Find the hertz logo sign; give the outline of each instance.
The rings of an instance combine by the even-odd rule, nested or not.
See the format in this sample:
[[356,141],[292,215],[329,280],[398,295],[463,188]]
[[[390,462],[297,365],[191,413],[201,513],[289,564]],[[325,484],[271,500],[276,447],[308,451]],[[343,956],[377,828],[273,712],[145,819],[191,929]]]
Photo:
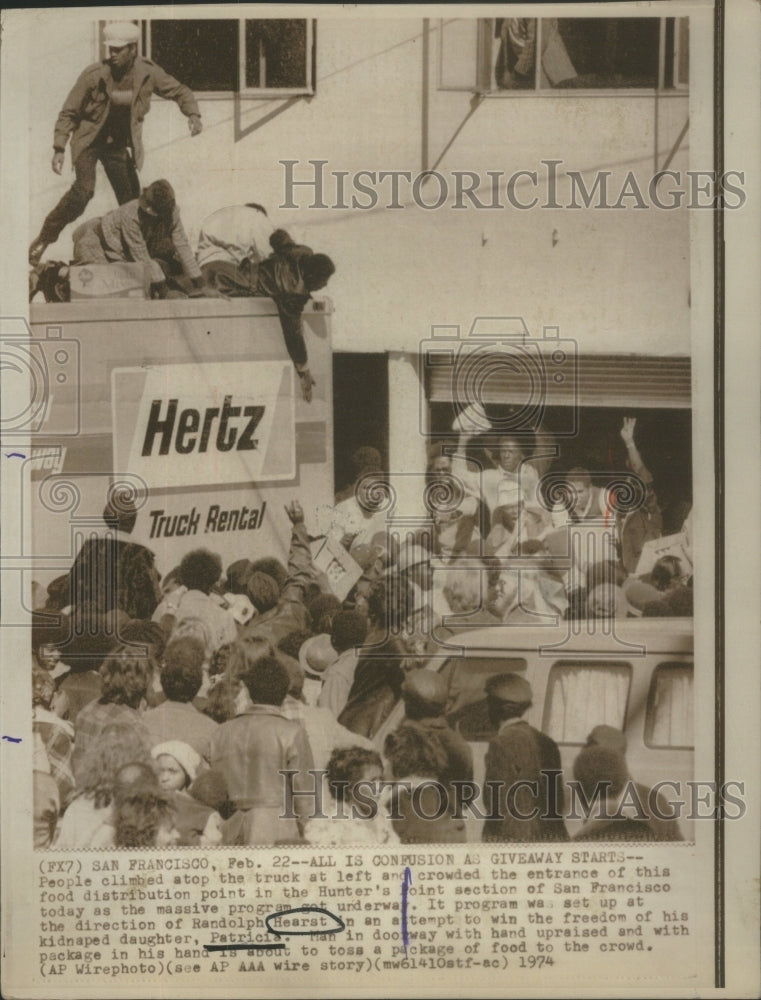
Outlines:
[[143,370],[121,369],[115,373],[113,393],[114,463],[142,477],[151,491],[177,487],[194,491],[196,487],[287,482],[296,479],[295,389],[292,363],[288,360],[153,366]]
[[265,407],[260,405],[233,405],[233,396],[226,395],[221,408],[217,406],[208,407],[203,410],[189,407],[179,411],[179,399],[168,399],[164,412],[163,400],[159,399],[152,400],[141,453],[145,457],[153,454],[168,455],[172,450],[178,454],[205,453],[211,448],[223,453],[233,451],[255,451],[259,442],[253,436],[265,413]]

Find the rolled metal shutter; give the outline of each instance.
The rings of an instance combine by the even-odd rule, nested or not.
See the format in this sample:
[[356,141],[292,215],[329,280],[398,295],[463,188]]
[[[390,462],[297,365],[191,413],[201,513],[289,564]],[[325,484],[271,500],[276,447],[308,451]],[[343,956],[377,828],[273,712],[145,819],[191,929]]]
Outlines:
[[[546,406],[566,406],[636,408],[689,408],[691,404],[691,365],[689,357],[648,357],[637,355],[582,355],[564,366],[565,378],[553,378],[549,368],[540,385],[528,384],[526,374],[519,365],[493,364],[480,384],[479,397],[484,403],[525,405],[528,396],[540,393]],[[429,402],[434,403],[453,402],[456,394],[455,363],[451,365],[437,363],[426,365]]]

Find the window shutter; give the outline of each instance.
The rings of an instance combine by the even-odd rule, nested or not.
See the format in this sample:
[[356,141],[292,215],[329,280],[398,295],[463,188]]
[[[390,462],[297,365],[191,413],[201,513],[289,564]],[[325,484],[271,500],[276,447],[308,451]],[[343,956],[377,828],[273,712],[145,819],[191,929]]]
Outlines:
[[[548,377],[542,388],[545,406],[568,406],[634,408],[689,408],[691,404],[691,360],[686,357],[662,358],[611,354],[579,357],[576,379],[564,379],[559,385]],[[506,365],[494,365],[491,373],[481,384],[480,397],[484,403],[523,405],[527,402],[527,374],[518,366],[513,370]],[[455,381],[453,377],[454,367],[448,366],[430,366],[429,399],[432,403],[453,402]]]

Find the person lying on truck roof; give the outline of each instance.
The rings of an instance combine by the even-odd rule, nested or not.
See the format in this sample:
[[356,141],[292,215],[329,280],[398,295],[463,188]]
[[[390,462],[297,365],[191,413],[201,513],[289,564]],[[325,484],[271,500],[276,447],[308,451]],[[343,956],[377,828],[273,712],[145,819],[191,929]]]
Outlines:
[[140,196],[99,218],[90,219],[77,228],[73,235],[75,265],[95,265],[116,262],[143,262],[151,266],[151,297],[164,298],[168,293],[168,279],[183,290],[189,287],[197,294],[215,294],[212,289],[206,289],[200,268],[190,247],[176,203],[174,190],[168,180],[160,179],[145,187]]
[[[200,228],[197,257],[206,282],[219,293],[232,297],[266,296],[272,298],[277,307],[287,349],[301,381],[302,395],[306,402],[311,401],[314,381],[309,370],[307,352],[303,333],[302,312],[312,293],[325,287],[336,269],[332,261],[326,254],[316,253],[309,247],[296,244],[284,229],[271,229],[265,208],[255,203],[242,206],[233,206],[219,210],[203,220]],[[265,239],[273,252],[266,256]]]

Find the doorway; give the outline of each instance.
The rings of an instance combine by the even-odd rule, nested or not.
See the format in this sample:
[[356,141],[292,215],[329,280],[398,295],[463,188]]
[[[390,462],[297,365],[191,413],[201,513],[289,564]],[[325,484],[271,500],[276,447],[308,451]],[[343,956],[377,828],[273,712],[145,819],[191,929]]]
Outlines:
[[340,491],[352,483],[354,474],[351,458],[357,449],[363,446],[373,447],[380,453],[382,465],[385,470],[388,459],[388,366],[386,353],[363,353],[341,352],[333,354],[334,459],[335,491]]

